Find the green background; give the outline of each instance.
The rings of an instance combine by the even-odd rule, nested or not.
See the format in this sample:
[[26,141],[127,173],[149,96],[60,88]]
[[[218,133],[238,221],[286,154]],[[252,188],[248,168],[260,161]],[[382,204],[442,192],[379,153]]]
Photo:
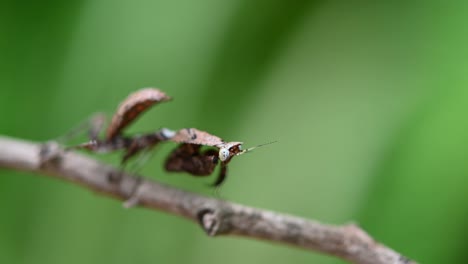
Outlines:
[[[244,141],[246,147],[275,140],[280,142],[235,159],[230,165],[230,174],[221,192],[224,199],[337,224],[357,222],[375,238],[398,251],[423,263],[464,263],[468,261],[466,223],[468,219],[468,48],[468,10],[464,1],[367,1],[344,3],[340,1],[200,1],[1,1],[0,9],[0,134],[41,141],[58,137],[97,111],[113,112],[119,102],[135,89],[150,86],[159,87],[175,98],[172,102],[155,107],[129,129],[129,134],[161,128],[197,127],[232,141]],[[123,209],[120,203],[71,184],[44,177],[0,169],[0,263],[344,263],[336,258],[277,245],[232,237],[207,238],[198,226],[171,215],[140,209]],[[162,169],[163,160],[173,146],[168,144],[160,148],[141,171],[144,175],[181,188],[211,195],[213,191],[206,186],[213,178],[200,179],[181,174],[167,174]],[[93,156],[117,165],[119,154]]]

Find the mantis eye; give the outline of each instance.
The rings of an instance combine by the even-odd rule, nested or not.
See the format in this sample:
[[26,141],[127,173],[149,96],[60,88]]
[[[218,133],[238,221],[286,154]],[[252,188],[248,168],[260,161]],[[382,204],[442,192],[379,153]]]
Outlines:
[[222,161],[224,161],[228,159],[230,155],[230,151],[226,148],[220,148],[219,153],[219,159]]

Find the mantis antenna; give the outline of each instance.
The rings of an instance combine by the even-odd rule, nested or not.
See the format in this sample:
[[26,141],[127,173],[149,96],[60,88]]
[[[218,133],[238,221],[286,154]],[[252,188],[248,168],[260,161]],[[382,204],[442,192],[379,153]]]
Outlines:
[[270,142],[262,144],[252,147],[249,148],[244,150],[240,150],[242,151],[238,153],[235,155],[238,156],[244,154],[248,152],[250,152],[255,149],[261,147],[272,144],[277,142],[279,141],[273,141],[271,142]]

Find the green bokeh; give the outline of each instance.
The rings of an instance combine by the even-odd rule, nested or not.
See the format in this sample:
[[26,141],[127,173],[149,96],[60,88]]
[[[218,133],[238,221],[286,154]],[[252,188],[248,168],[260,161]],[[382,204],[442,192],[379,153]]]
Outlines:
[[[222,190],[222,196],[232,201],[338,224],[357,222],[378,240],[423,263],[464,263],[468,261],[464,239],[468,208],[468,56],[468,10],[464,1],[450,1],[443,4],[428,1],[395,3],[391,1],[348,4],[328,1],[201,1],[81,1],[24,3],[9,1],[0,2],[0,133],[33,140],[45,140],[58,137],[97,111],[112,113],[118,103],[130,92],[145,86],[157,86],[175,98],[173,102],[158,106],[147,113],[129,129],[129,133],[153,130],[162,127],[198,127],[230,140],[242,140],[249,146],[274,140],[280,142],[238,158],[230,164],[230,176]],[[177,217],[141,209],[124,210],[120,203],[61,181],[1,169],[0,174],[0,263],[224,263],[344,263],[335,258],[263,242],[229,237],[209,238],[195,225]],[[205,186],[214,178],[203,179],[163,172],[161,164],[172,146],[163,146],[142,170],[143,174],[182,188],[210,195],[213,191]],[[119,154],[95,156],[116,165]]]

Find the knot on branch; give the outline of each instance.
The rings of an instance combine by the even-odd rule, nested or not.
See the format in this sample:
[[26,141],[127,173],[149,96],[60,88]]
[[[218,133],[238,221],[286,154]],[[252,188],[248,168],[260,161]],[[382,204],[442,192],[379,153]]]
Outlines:
[[40,145],[39,154],[39,167],[41,168],[45,168],[49,166],[55,166],[59,164],[61,160],[64,153],[64,151],[57,142],[53,141],[49,141],[45,143]]
[[197,214],[197,218],[199,223],[208,236],[215,236],[217,233],[219,229],[220,224],[220,220],[218,218],[215,210],[207,208],[203,209],[201,209]]
[[200,225],[208,236],[214,236],[228,233],[231,229],[229,213],[218,209],[208,208],[204,208],[199,210],[197,214],[197,219]]

